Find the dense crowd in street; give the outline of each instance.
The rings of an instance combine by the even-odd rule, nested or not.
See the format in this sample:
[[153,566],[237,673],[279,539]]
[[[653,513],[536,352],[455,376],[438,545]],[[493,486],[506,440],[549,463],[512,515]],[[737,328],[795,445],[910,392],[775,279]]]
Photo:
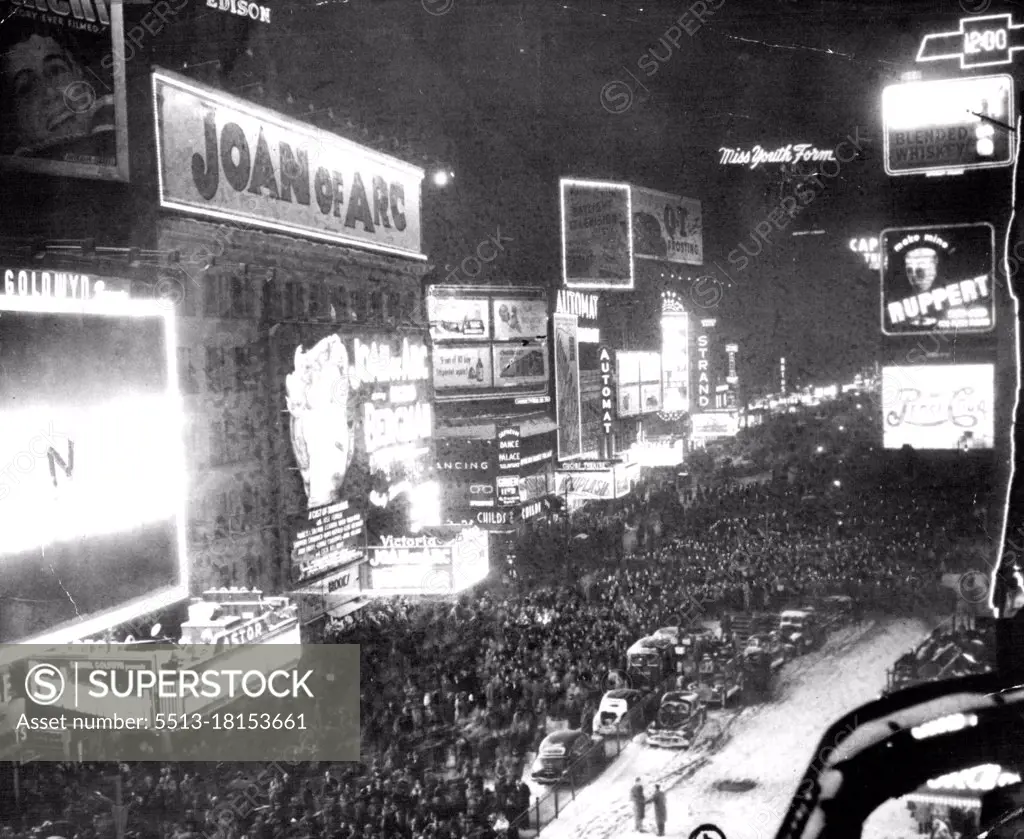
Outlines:
[[[681,495],[672,487],[643,487],[640,500],[604,516],[584,514],[574,522],[573,532],[590,538],[572,540],[571,578],[542,585],[523,576],[452,602],[417,603],[399,598],[363,609],[355,625],[329,635],[328,641],[360,644],[362,657],[362,765],[295,764],[283,775],[210,764],[121,766],[125,800],[130,806],[128,830],[143,839],[178,839],[202,833],[214,839],[271,839],[283,835],[356,839],[455,839],[496,836],[496,826],[521,819],[530,806],[530,790],[521,780],[527,757],[549,730],[588,727],[608,673],[621,667],[628,644],[657,627],[719,617],[727,610],[773,608],[826,594],[849,594],[874,608],[948,610],[937,584],[954,536],[973,536],[981,525],[967,514],[971,501],[947,490],[853,492],[813,499],[804,489],[783,483]],[[112,828],[92,821],[111,807],[89,790],[94,768],[36,772],[36,816],[56,821],[43,834],[88,839]],[[240,814],[223,803],[233,787],[247,787],[260,804]],[[641,547],[632,555],[608,545],[632,528]],[[536,536],[519,547],[520,553],[536,549]]]

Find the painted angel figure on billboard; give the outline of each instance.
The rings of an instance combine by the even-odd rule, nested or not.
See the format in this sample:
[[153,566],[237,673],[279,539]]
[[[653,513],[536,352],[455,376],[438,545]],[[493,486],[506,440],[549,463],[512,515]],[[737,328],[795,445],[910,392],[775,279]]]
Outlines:
[[306,353],[300,345],[295,352],[295,371],[286,377],[287,406],[291,416],[291,441],[311,508],[336,502],[353,456],[352,426],[349,408],[349,360],[347,350],[339,336],[332,334],[319,342]]

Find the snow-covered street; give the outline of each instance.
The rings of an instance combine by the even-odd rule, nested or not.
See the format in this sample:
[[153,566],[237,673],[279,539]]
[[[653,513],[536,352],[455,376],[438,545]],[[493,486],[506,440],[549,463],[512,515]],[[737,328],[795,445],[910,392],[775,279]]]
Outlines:
[[[679,753],[649,748],[637,741],[628,745],[622,756],[568,805],[561,816],[541,833],[543,839],[613,839],[636,836],[628,793],[634,779],[639,776],[649,797],[656,782],[666,789],[668,820],[665,836],[686,838],[699,824],[713,822],[731,839],[768,839],[774,834],[821,737],[829,725],[854,708],[876,698],[885,686],[886,669],[932,629],[917,618],[867,622],[835,632],[823,649],[791,662],[784,670],[773,702],[708,720],[708,741],[699,749]],[[889,836],[904,819],[897,804],[885,821]],[[648,807],[644,836],[653,834],[653,815]]]

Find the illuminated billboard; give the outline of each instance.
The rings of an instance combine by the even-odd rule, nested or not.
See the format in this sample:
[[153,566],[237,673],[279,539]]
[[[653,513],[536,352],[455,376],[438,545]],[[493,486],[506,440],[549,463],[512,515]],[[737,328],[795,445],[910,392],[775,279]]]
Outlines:
[[943,332],[967,333],[992,331],[995,320],[994,290],[995,236],[992,224],[971,224],[889,229],[882,232],[881,302],[882,332],[887,335],[900,335]]
[[555,390],[556,417],[558,428],[557,436],[558,460],[565,460],[582,456],[582,415],[580,385],[580,370],[578,336],[578,320],[577,316],[556,314],[554,318]]
[[886,449],[900,449],[905,445],[924,450],[991,449],[994,444],[994,364],[930,365],[882,368],[882,400],[883,444]]
[[411,526],[439,523],[439,483],[434,479],[433,438],[433,413],[429,383],[428,349],[421,334],[381,334],[367,329],[326,336],[307,350],[300,345],[294,352],[294,370],[286,378],[287,408],[291,416],[291,443],[308,500],[310,520],[329,523],[336,542],[330,560],[316,569],[319,574],[361,557],[352,553],[359,544],[362,528],[359,516],[378,521],[405,513]]
[[638,258],[693,265],[703,265],[703,240],[702,207],[700,201],[675,195],[642,188],[632,187],[631,229],[634,255]]
[[273,231],[422,260],[420,196],[423,169],[173,73],[162,71],[152,73],[160,207],[221,221],[228,220]]
[[1012,165],[1015,155],[1015,139],[1011,131],[1001,129],[997,124],[1015,126],[1016,118],[1012,79],[1008,74],[933,81],[918,81],[891,85],[885,88],[882,99],[884,134],[885,170],[891,176],[955,170],[966,170]]
[[632,211],[631,188],[628,184],[578,180],[562,178],[560,182],[560,192],[563,283],[569,289],[603,289],[611,291],[631,291],[634,287],[633,237],[631,230]]
[[445,402],[527,398],[547,400],[549,379],[548,307],[546,290],[536,288],[478,288],[455,286],[429,286],[426,296],[426,307],[433,345],[431,356],[435,400]]
[[662,409],[661,398],[662,381],[661,354],[656,352],[634,351],[618,351],[616,357],[617,416],[621,418],[656,412]]
[[662,392],[663,410],[667,412],[684,412],[690,410],[690,377],[689,316],[677,295],[667,292],[663,294],[661,323],[662,339],[661,363],[662,369]]
[[[0,642],[67,642],[86,637],[183,599],[188,593],[185,523],[186,474],[183,441],[183,413],[177,385],[175,323],[172,309],[160,302],[93,293],[102,284],[93,276],[18,271],[13,282],[4,282],[0,296],[0,391],[4,398],[0,429]],[[16,276],[38,274],[38,289],[64,290],[65,297],[23,294]],[[82,296],[73,297],[72,283]]]

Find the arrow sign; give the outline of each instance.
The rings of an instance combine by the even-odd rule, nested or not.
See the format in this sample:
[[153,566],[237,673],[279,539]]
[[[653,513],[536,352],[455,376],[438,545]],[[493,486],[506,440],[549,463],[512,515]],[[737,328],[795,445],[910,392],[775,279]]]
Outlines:
[[959,59],[961,69],[968,69],[1009,64],[1013,62],[1014,53],[1024,49],[1024,25],[1014,25],[1010,13],[980,17],[964,18],[959,21],[959,30],[927,35],[923,38],[916,60],[923,62]]
[[710,823],[706,823],[699,826],[689,833],[689,839],[726,839],[724,832],[716,825]]

